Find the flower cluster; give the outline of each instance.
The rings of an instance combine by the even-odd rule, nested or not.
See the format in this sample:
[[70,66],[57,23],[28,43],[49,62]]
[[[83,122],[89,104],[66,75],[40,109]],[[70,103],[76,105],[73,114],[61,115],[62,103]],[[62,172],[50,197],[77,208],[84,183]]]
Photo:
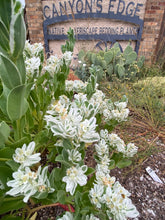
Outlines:
[[114,149],[123,154],[124,157],[132,157],[137,153],[138,147],[134,146],[136,145],[132,143],[128,143],[127,146],[122,139],[116,134],[114,133],[108,134],[108,131],[106,130],[101,130],[100,135],[100,136],[102,139],[99,144],[99,147],[96,148],[99,149],[101,141],[105,141],[106,144],[112,149]]
[[38,43],[30,44],[28,40],[27,42],[26,40],[25,45],[24,51],[24,55],[25,59],[27,57],[31,58],[34,57],[40,57],[40,55],[43,51],[43,45],[40,43]]
[[[105,96],[105,95],[101,90],[97,89],[97,85],[98,86],[96,83],[95,91],[90,100],[88,100],[91,104],[95,106],[95,112],[102,114],[103,118],[104,121],[107,122],[114,120],[118,122],[126,121],[129,114],[129,110],[127,107],[127,103],[128,101],[126,97],[122,97],[124,98],[119,102],[120,101],[116,102],[113,103],[110,99],[106,99]],[[87,82],[85,82],[85,83],[80,80],[76,80],[74,81],[66,81],[66,91],[72,91],[78,93],[84,93],[87,85]],[[96,106],[97,104],[97,108]]]
[[38,169],[36,172],[35,172],[30,169],[30,166],[35,164],[39,162],[41,160],[40,155],[40,153],[38,153],[34,154],[35,144],[34,142],[30,142],[28,146],[27,147],[25,143],[22,148],[18,148],[15,150],[15,154],[13,156],[14,161],[21,164],[17,171],[12,174],[14,175],[12,175],[14,179],[7,182],[7,186],[12,187],[6,194],[13,196],[17,196],[21,195],[24,196],[23,202],[24,200],[25,204],[29,199],[32,196],[37,196],[38,193],[47,192],[47,193],[51,193],[55,190],[50,186],[49,178],[48,180],[47,173],[48,167],[44,167],[42,170],[40,165]]
[[85,82],[85,83],[80,80],[73,80],[75,81],[69,80],[67,80],[65,81],[66,91],[73,91],[77,93],[84,92],[87,85],[87,82]]
[[52,133],[56,136],[59,136],[65,138],[71,138],[77,143],[81,142],[90,143],[94,142],[99,140],[99,135],[95,130],[97,125],[96,123],[96,119],[94,116],[89,119],[86,119],[92,114],[94,115],[95,110],[95,106],[89,104],[87,100],[86,95],[80,94],[76,94],[74,95],[74,99],[73,101],[69,101],[68,97],[62,96],[60,97],[59,101],[55,102],[55,105],[51,105],[51,110],[46,112],[49,114],[45,116],[45,120],[47,121],[47,127],[51,129]]
[[126,108],[127,104],[127,101],[121,102],[117,102],[113,103],[109,98],[109,100],[105,100],[104,103],[103,114],[105,118],[105,121],[110,121],[108,120],[114,119],[119,122],[124,121],[126,121],[129,114],[129,110],[130,109]]
[[24,54],[23,52],[25,63],[26,71],[26,75],[28,80],[32,78],[37,78],[39,76],[40,72],[41,65],[43,62],[44,55],[43,48],[42,44],[40,43],[30,44],[29,41],[26,41],[25,43]]
[[57,55],[51,55],[47,60],[46,66],[44,67],[44,71],[48,71],[50,74],[51,75],[53,76],[54,74],[59,72],[61,68],[64,64],[67,66],[69,66],[71,62],[72,58],[72,52],[68,51],[67,51],[62,55],[61,59],[60,57],[59,59]]
[[89,193],[91,202],[95,205],[97,209],[100,209],[104,207],[106,210],[107,215],[110,219],[113,218],[117,220],[125,220],[129,217],[130,218],[134,218],[138,216],[139,214],[135,207],[132,203],[131,199],[129,198],[130,194],[118,181],[116,181],[115,177],[111,177],[109,174],[109,166],[110,160],[108,159],[109,151],[108,140],[113,146],[113,143],[115,147],[117,141],[120,145],[121,139],[119,139],[115,142],[111,142],[111,138],[107,131],[102,130],[100,135],[102,138],[99,143],[95,145],[95,147],[99,160],[98,164],[96,168],[96,179],[94,185],[94,186],[90,191]]
[[94,188],[91,189],[90,193],[91,201],[96,207],[96,208],[100,209],[104,207],[106,207],[106,212],[108,216],[111,219],[113,216],[113,219],[120,220],[125,220],[128,218],[134,218],[138,216],[139,214],[135,207],[132,203],[131,199],[129,198],[130,194],[125,188],[121,186],[121,185],[117,180],[111,187],[108,182],[103,185],[99,184],[94,184]]

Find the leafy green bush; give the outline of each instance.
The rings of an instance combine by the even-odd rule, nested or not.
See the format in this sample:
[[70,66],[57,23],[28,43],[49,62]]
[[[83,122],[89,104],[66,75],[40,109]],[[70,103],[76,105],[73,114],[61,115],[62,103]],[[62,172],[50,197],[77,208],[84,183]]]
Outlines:
[[159,97],[165,97],[165,77],[160,76],[157,76],[153,77],[148,77],[133,84],[134,88],[139,89],[139,90],[143,89],[144,90],[142,91],[147,90],[150,88],[152,89],[152,93],[156,94]]
[[163,76],[165,76],[165,68],[163,71],[163,69],[160,65],[156,64],[154,64],[150,66],[144,65],[143,67],[140,71],[138,75],[138,78],[141,79],[148,77]]
[[[79,77],[81,80],[88,78],[90,75],[90,68],[92,64],[95,68],[95,74],[97,77],[99,82],[103,77],[108,77],[111,81],[115,75],[116,76],[121,80],[133,80],[137,77],[139,72],[143,65],[144,61],[144,57],[140,57],[137,61],[137,55],[135,51],[133,51],[132,47],[129,45],[126,47],[123,53],[121,51],[118,43],[115,43],[113,47],[110,50],[106,51],[101,51],[97,53],[93,52],[85,52],[81,50],[78,55],[79,61],[82,65],[78,66],[76,73]],[[84,67],[84,63],[86,65],[84,69],[83,67]]]

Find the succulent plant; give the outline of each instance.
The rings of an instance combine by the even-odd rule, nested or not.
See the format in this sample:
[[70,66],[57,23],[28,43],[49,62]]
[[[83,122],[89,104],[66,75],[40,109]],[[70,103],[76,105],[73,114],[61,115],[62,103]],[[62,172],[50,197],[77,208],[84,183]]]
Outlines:
[[[140,57],[137,61],[137,55],[136,53],[131,46],[132,45],[128,45],[125,49],[123,53],[121,51],[118,43],[115,43],[113,47],[107,51],[100,51],[97,53],[89,51],[85,53],[84,51],[80,51],[78,58],[83,62],[87,64],[86,70],[89,74],[86,74],[90,76],[89,66],[93,65],[97,67],[97,71],[95,71],[97,77],[97,81],[100,81],[104,75],[107,75],[111,81],[113,76],[117,76],[118,78],[122,80],[126,80],[127,79],[132,80],[136,77],[138,73],[140,68],[142,68],[144,61],[144,56]],[[81,78],[81,73],[79,73],[79,77]]]

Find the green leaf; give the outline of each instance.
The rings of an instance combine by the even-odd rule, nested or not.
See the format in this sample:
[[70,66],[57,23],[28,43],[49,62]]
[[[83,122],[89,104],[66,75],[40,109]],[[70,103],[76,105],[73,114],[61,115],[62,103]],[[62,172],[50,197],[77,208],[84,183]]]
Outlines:
[[25,98],[24,99],[25,95],[26,87],[25,85],[21,85],[16,87],[12,90],[11,91],[8,96],[7,103],[7,110],[9,118],[13,121],[20,119],[26,112],[28,108],[28,104]]
[[11,147],[6,147],[0,150],[0,158],[5,158],[11,160],[13,155],[15,151],[16,150],[9,148]]
[[6,166],[0,166],[0,175],[1,173],[0,178],[1,183],[6,190],[7,186],[6,184],[8,179],[12,177],[12,172],[11,168],[10,168]]
[[26,35],[26,31],[25,27],[24,18],[23,18],[21,13],[19,11],[16,16],[16,19],[13,18],[10,27],[10,49],[13,57],[11,58],[15,61],[23,52],[24,47],[25,45]]
[[33,196],[38,199],[43,199],[47,198],[48,194],[48,192],[44,191],[46,192],[38,192]]
[[145,60],[145,57],[143,56],[141,56],[137,62],[138,67],[141,68],[142,68]]
[[16,171],[17,171],[20,165],[21,164],[14,162],[16,161],[10,160],[5,163],[15,172]]
[[66,150],[69,149],[71,150],[72,148],[72,144],[70,140],[68,139],[64,139],[63,141],[63,145]]
[[114,70],[113,65],[114,64],[109,64],[107,70],[108,75],[111,76],[112,76]]
[[58,190],[57,194],[57,198],[58,202],[62,204],[66,204],[66,191],[62,190]]
[[114,169],[115,167],[115,161],[114,160],[110,160],[109,169]]
[[3,50],[10,52],[8,51],[10,51],[9,40],[9,33],[6,27],[2,21],[0,21],[0,47],[4,49]]
[[7,123],[3,121],[3,122],[0,123],[0,147],[5,145],[3,144],[7,141],[10,134],[10,127],[6,124]]
[[17,67],[20,73],[22,79],[22,83],[24,84],[26,79],[26,72],[24,60],[23,55],[20,55],[18,59],[17,59],[15,64]]
[[1,65],[0,71],[0,75],[2,80],[4,84],[7,88],[12,89],[17,86],[22,84],[22,81],[20,73],[16,65],[9,59],[1,53],[0,54],[0,67]]
[[1,110],[4,114],[5,115],[7,116],[7,99],[8,95],[10,92],[10,91],[4,84],[3,86],[3,92],[1,96],[0,97],[0,106]]
[[116,165],[123,157],[123,154],[121,153],[113,153],[112,157],[110,158],[113,159],[115,162]]
[[125,55],[124,53],[124,57],[126,60],[126,64],[132,64],[135,60],[136,62],[137,57],[137,53],[134,51],[133,51],[130,53]]
[[123,158],[123,159],[119,161],[116,165],[118,168],[123,168],[128,166],[131,165],[132,161],[125,158]]
[[118,65],[118,69],[116,70],[118,70],[118,74],[119,78],[123,78],[125,74],[125,69],[123,65],[117,64]]
[[10,26],[11,19],[12,7],[11,0],[0,0],[0,18],[3,22],[8,30],[9,30]]
[[9,147],[14,149],[19,148],[23,146],[23,144],[28,144],[30,141],[30,139],[26,136],[22,138],[15,142],[15,143],[8,145]]
[[95,169],[91,167],[88,167],[88,168],[85,174],[88,176],[89,175],[95,173]]
[[105,52],[104,57],[105,60],[108,65],[111,61],[112,63],[113,57],[113,53],[110,49],[108,52]]
[[64,160],[68,162],[68,154],[67,150],[63,149],[62,154]]
[[8,197],[10,198],[5,198],[1,200],[0,207],[0,214],[2,214],[10,211],[17,210],[26,206],[26,202],[25,204],[22,200],[22,196],[21,198],[19,197]]
[[58,155],[55,160],[56,161],[60,162],[68,167],[71,167],[73,165],[71,164],[68,162],[67,162],[64,160],[62,155]]
[[125,55],[127,55],[131,53],[132,51],[133,53],[133,49],[129,44],[125,49],[123,53]]
[[60,168],[54,168],[51,173],[49,178],[51,186],[54,188],[55,186],[55,182],[57,181],[61,181],[61,180],[65,173],[63,172],[65,171]]

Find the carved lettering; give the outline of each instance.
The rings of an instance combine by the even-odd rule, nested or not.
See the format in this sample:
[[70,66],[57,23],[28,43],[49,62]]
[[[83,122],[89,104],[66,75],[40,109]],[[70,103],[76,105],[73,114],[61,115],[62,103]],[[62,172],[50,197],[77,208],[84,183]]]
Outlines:
[[135,3],[134,2],[130,2],[127,6],[126,11],[126,15],[131,16],[132,16],[134,11],[134,7]]
[[82,13],[83,9],[83,1],[82,0],[78,0],[76,4],[76,9],[77,13]]
[[47,13],[47,8],[49,12],[50,9],[50,7],[46,5],[45,7],[44,5],[44,8],[43,13],[45,18],[47,19],[51,18],[51,16],[48,12],[48,16]]
[[55,4],[53,3],[52,18],[53,17],[55,17],[55,15],[58,16],[58,14]]
[[[101,13],[102,11],[102,0],[97,0],[96,6],[97,4],[97,10],[96,11],[97,13]],[[99,4],[100,1],[101,4]],[[98,11],[98,9],[99,9],[99,10]]]
[[123,14],[123,13],[125,9],[125,2],[123,0],[119,0],[119,2],[117,10],[117,14]]

